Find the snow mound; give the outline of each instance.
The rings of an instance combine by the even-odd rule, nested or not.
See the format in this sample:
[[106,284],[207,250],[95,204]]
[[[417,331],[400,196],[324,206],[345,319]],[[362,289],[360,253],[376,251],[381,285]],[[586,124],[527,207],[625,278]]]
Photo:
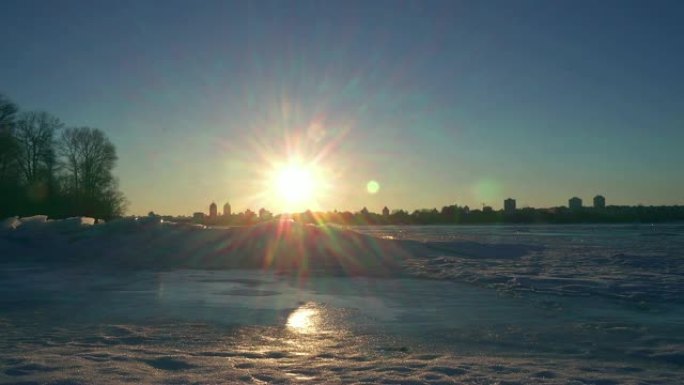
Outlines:
[[14,216],[16,217],[11,217],[4,219],[0,225],[0,231],[8,231],[16,229],[17,227],[21,225],[21,222],[18,217]]
[[[684,260],[680,257],[684,244],[684,236],[635,240],[631,237],[617,237],[623,230],[605,229],[612,236],[591,237],[596,232],[575,227],[533,228],[525,233],[482,227],[478,236],[468,236],[468,228],[411,229],[415,233],[452,231],[454,235],[421,241],[414,238],[402,238],[402,228],[372,229],[372,235],[334,226],[312,226],[289,221],[271,221],[248,227],[216,228],[163,221],[158,217],[124,218],[102,223],[92,218],[73,218],[51,221],[45,216],[3,219],[0,229],[0,262],[59,262],[132,269],[257,269],[302,275],[313,274],[355,276],[405,276],[462,282],[516,294],[542,294],[552,296],[588,296],[619,299],[645,309],[660,303],[684,303]],[[672,233],[669,226],[657,234]]]
[[45,215],[16,220],[11,218],[3,222],[4,234],[0,236],[0,254],[23,260],[87,262],[130,268],[186,268],[209,269],[256,268],[305,274],[321,271],[334,274],[361,275],[382,275],[397,271],[406,253],[397,242],[381,239],[336,227],[321,227],[301,224],[289,221],[272,221],[248,227],[224,228],[207,228],[203,226],[165,222],[156,217],[124,218],[93,226],[97,221],[92,218],[72,218],[61,220],[48,220]]

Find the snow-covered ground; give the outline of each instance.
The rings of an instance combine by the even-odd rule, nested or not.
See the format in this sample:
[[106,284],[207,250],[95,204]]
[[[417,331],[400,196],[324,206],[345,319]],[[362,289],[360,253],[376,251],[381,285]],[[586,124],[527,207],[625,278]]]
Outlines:
[[161,223],[150,219],[99,224],[85,219],[46,222],[44,217],[22,221],[6,221],[0,232],[0,383],[52,384],[109,383],[352,383],[563,384],[684,384],[684,229],[683,225],[420,227],[319,228],[275,223],[250,228],[214,229]]

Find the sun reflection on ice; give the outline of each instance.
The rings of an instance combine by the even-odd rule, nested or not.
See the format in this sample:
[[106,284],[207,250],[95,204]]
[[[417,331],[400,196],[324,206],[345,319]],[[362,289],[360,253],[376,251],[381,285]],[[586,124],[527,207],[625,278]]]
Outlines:
[[289,314],[285,323],[285,331],[282,342],[289,346],[288,352],[294,356],[309,356],[327,352],[339,345],[343,341],[347,341],[352,335],[349,330],[342,309],[337,309],[315,302],[309,302],[299,306]]
[[303,334],[310,334],[318,331],[319,321],[320,319],[319,310],[309,305],[304,305],[295,310],[289,316],[286,325],[289,330]]

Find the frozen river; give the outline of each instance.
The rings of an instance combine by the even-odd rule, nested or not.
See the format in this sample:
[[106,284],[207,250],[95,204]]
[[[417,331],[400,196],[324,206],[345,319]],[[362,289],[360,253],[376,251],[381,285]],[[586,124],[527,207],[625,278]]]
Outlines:
[[[354,229],[381,239],[407,244],[401,273],[381,276],[285,273],[266,269],[117,269],[40,261],[22,262],[14,258],[0,265],[0,383],[55,384],[106,383],[306,383],[623,384],[684,384],[684,324],[683,275],[684,227],[680,225],[636,226],[371,227]],[[12,239],[4,250],[20,251],[28,241]]]

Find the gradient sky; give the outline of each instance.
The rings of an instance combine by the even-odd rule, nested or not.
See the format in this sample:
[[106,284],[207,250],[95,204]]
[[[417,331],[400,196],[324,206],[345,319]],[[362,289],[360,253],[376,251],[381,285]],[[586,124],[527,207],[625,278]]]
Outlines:
[[[0,91],[25,109],[47,110],[69,125],[87,125],[103,129],[117,147],[120,159],[115,171],[132,213],[189,214],[229,200],[235,211],[265,206],[279,212],[278,202],[263,192],[269,165],[296,150],[306,160],[316,157],[331,186],[316,201],[317,208],[346,210],[438,207],[455,203],[477,208],[484,202],[499,209],[505,197],[517,198],[519,207],[563,206],[573,194],[589,202],[596,193],[605,195],[609,204],[684,204],[684,1],[364,1],[356,2],[308,1],[56,1],[2,0],[0,14]],[[369,179],[381,184],[376,195],[365,191]]]

